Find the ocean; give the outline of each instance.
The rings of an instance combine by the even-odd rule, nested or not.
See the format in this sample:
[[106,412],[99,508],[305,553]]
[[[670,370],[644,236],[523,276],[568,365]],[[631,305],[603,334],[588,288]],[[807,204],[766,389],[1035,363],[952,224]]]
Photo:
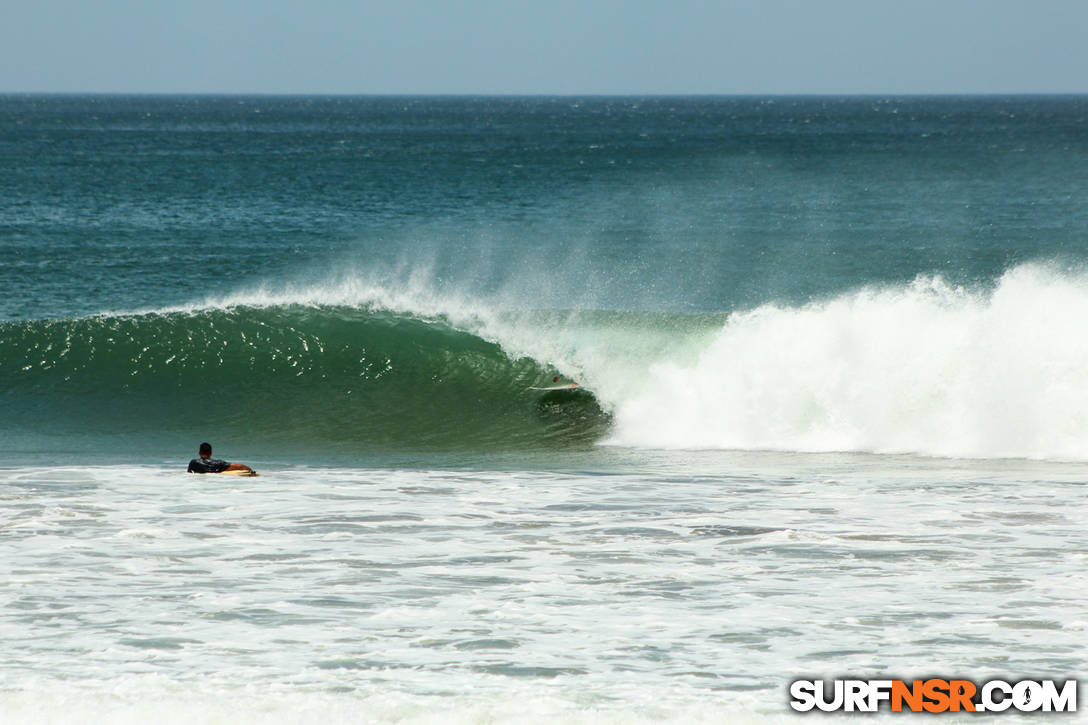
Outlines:
[[[0,723],[697,723],[793,721],[789,684],[798,679],[1078,679],[1088,662],[1088,97],[364,97],[0,95]],[[185,474],[200,442],[261,472],[257,479]],[[575,381],[572,390],[532,390]]]

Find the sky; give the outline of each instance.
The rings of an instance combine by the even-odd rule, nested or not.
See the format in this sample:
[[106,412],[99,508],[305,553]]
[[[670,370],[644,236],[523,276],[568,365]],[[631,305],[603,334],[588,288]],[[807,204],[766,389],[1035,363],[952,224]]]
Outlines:
[[0,9],[0,92],[123,93],[503,94],[870,94],[1088,93],[1088,3],[1084,0],[538,0],[6,0]]

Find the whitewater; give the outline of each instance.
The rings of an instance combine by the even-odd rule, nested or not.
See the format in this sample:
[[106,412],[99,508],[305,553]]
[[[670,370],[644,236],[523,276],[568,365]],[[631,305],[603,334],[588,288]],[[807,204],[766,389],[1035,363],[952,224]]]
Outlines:
[[4,681],[0,707],[5,722],[231,722],[762,722],[785,718],[785,678],[949,671],[979,681],[1024,673],[1065,678],[1083,664],[1085,532],[1084,466],[1045,464],[987,465],[835,455],[748,454],[614,460],[607,475],[591,475],[582,456],[553,471],[269,468],[257,479],[219,483],[185,474],[180,467],[4,469],[3,559],[5,572]]
[[795,309],[771,305],[732,315],[694,362],[654,361],[647,370],[650,391],[618,404],[614,443],[655,447],[854,451],[973,458],[1027,458],[1083,460],[1088,450],[1088,343],[1081,331],[1088,309],[1088,277],[1081,271],[1066,273],[1035,264],[1009,269],[990,289],[972,290],[950,285],[939,277],[923,277],[901,287],[869,288]]

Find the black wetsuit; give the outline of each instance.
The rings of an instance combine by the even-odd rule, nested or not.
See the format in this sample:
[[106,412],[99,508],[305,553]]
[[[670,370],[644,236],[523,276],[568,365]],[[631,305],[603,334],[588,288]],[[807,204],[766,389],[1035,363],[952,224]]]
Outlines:
[[197,458],[191,460],[188,467],[187,472],[192,473],[219,473],[227,469],[231,464],[223,460],[207,458]]

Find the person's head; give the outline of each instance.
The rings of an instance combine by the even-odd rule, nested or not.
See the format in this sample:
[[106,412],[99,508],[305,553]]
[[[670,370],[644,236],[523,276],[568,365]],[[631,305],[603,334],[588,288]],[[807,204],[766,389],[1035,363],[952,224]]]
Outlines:
[[212,453],[212,446],[206,442],[202,442],[199,447],[199,456],[202,458],[207,458],[211,457]]

